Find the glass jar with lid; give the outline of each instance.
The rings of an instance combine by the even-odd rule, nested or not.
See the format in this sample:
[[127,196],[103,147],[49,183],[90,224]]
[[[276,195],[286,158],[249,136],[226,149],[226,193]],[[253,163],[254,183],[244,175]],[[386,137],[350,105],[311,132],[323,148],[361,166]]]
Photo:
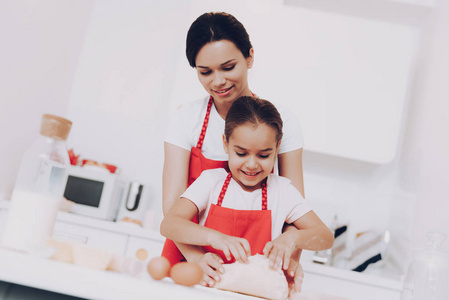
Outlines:
[[3,232],[2,245],[7,248],[28,252],[32,252],[44,247],[51,236],[58,211],[62,201],[63,194],[67,179],[66,169],[70,163],[66,145],[66,140],[71,128],[72,122],[64,118],[49,114],[44,114],[41,121],[40,134],[23,156],[9,206],[7,222]]
[[404,287],[401,296],[401,300],[449,300],[449,254],[442,250],[441,244],[445,238],[444,234],[440,232],[429,232],[427,235],[427,244],[425,248],[415,251],[404,282]]

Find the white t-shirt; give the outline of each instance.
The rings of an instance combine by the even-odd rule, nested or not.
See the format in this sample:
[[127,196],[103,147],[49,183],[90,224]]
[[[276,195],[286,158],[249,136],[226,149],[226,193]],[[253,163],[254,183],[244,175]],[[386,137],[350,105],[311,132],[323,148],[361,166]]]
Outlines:
[[[167,129],[164,141],[190,151],[192,147],[197,145],[207,108],[209,97],[185,104],[178,109],[172,117]],[[228,157],[223,148],[223,141],[222,137],[224,132],[225,121],[218,113],[213,104],[211,111],[207,130],[202,148],[202,153],[206,158],[214,160],[227,161]],[[281,106],[276,106],[279,112],[283,121],[283,136],[279,150],[279,154],[299,149],[303,147],[303,138],[300,126],[296,117],[289,111]]]
[[[272,224],[272,240],[281,234],[284,223],[292,223],[311,210],[300,193],[291,183],[289,179],[273,174],[269,174],[267,182],[267,209],[271,210]],[[201,175],[181,196],[186,198],[193,202],[197,207],[199,211],[199,224],[204,225],[207,216],[211,205],[217,203],[221,190],[228,173],[223,168],[206,170]],[[222,207],[230,208],[240,210],[261,210],[262,202],[262,190],[260,189],[250,192],[243,190],[239,184],[232,178],[222,203]]]

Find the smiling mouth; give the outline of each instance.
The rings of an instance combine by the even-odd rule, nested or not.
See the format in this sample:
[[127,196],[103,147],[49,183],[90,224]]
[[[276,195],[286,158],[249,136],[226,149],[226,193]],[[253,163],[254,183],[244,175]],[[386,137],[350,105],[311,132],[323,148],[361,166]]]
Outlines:
[[232,86],[226,89],[218,90],[214,90],[214,92],[218,94],[222,94],[226,93],[235,86]]
[[261,171],[257,172],[246,172],[242,170],[241,169],[242,173],[243,173],[248,176],[256,176],[261,173]]

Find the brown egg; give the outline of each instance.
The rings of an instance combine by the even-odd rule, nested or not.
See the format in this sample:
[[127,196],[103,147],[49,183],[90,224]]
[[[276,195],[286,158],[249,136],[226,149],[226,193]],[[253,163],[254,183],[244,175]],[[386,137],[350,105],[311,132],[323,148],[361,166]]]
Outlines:
[[171,265],[167,258],[160,256],[162,257],[156,257],[151,259],[147,265],[147,270],[151,277],[155,280],[160,280],[169,275]]
[[198,263],[192,262],[182,262],[174,265],[170,272],[170,276],[175,283],[186,286],[192,286],[198,284],[201,280],[203,276],[203,272],[201,268]]

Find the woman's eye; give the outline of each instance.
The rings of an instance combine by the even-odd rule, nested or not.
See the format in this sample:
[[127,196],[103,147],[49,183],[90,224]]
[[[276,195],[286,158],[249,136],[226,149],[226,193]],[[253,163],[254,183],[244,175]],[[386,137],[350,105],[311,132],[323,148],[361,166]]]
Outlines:
[[265,159],[269,157],[271,155],[267,154],[269,155],[259,155],[260,158]]
[[242,153],[236,152],[237,156],[242,157],[246,155],[246,153]]
[[211,72],[210,70],[208,71],[199,72],[202,74],[200,75],[206,76],[212,73]]
[[230,71],[234,69],[235,65],[234,65],[227,67],[223,67],[223,70],[228,71]]

